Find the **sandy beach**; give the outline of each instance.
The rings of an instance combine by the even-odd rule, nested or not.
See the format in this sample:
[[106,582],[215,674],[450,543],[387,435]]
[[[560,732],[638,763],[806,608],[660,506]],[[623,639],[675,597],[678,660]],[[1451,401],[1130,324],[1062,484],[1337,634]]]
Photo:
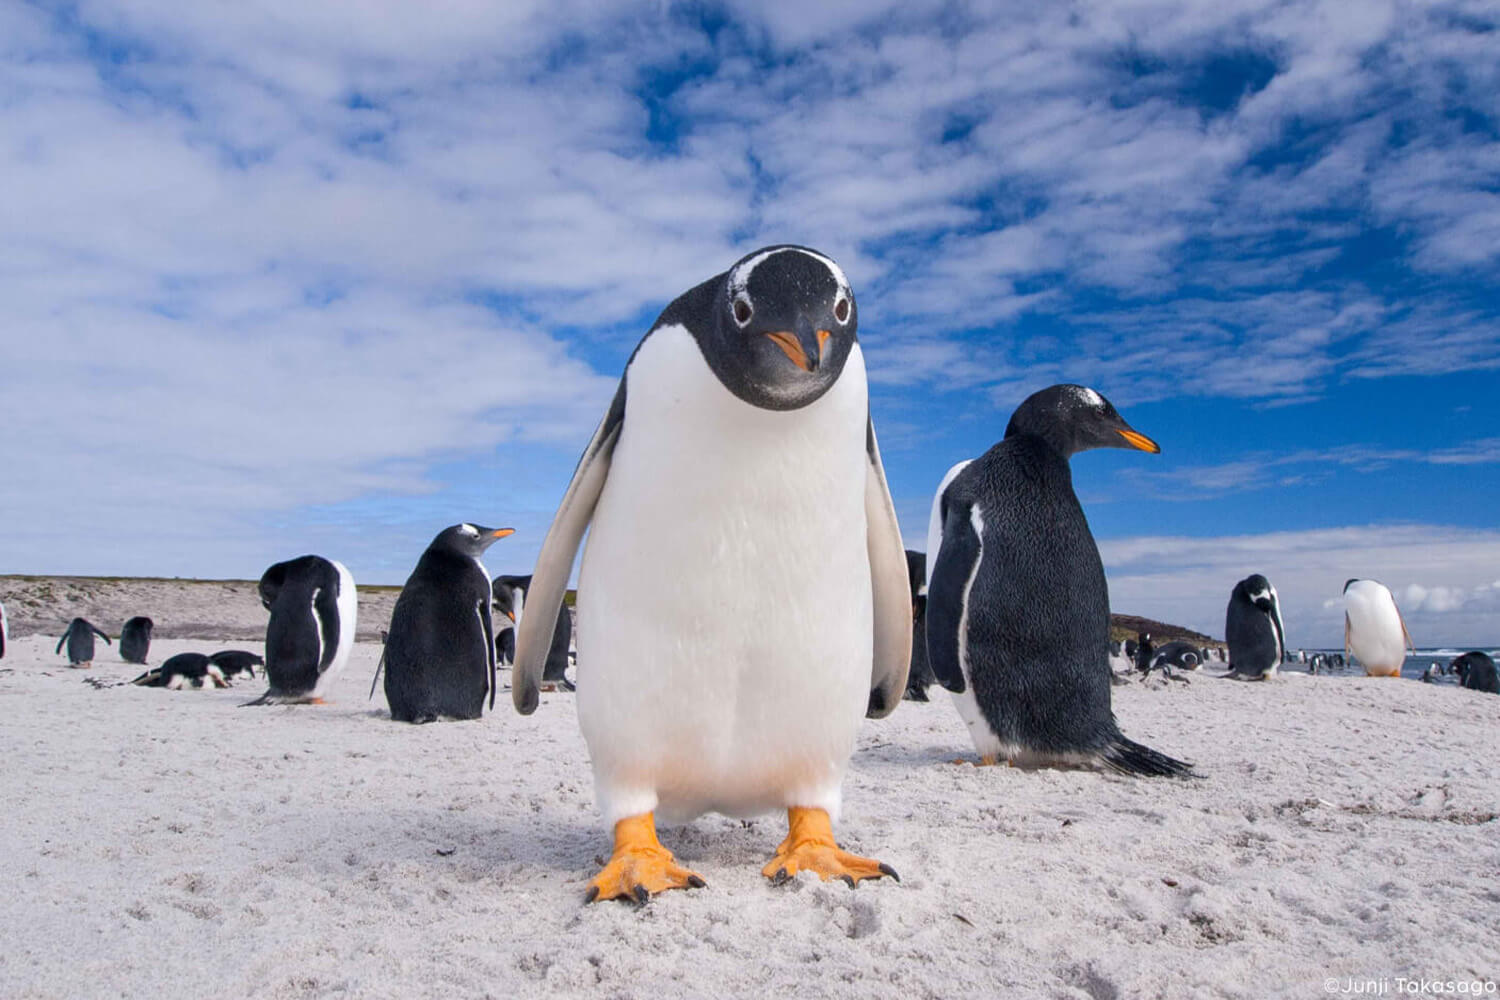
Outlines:
[[[666,893],[646,907],[582,904],[584,885],[610,847],[593,807],[589,769],[570,694],[546,695],[534,716],[516,716],[505,692],[483,721],[411,727],[390,722],[381,692],[366,700],[380,645],[361,641],[326,706],[241,708],[263,685],[180,693],[125,685],[139,670],[102,644],[92,670],[72,670],[53,651],[57,635],[20,635],[11,599],[12,642],[0,667],[3,810],[0,993],[4,997],[694,997],[1316,997],[1379,980],[1396,996],[1401,978],[1473,983],[1500,979],[1500,784],[1493,775],[1500,697],[1400,680],[1288,675],[1263,684],[1230,683],[1205,670],[1187,684],[1133,681],[1113,692],[1125,734],[1197,765],[1201,781],[1139,780],[1086,771],[988,769],[949,762],[974,753],[946,693],[864,725],[846,783],[841,843],[894,865],[902,879],[850,888],[807,876],[775,889],[758,872],[785,831],[780,815],[744,822],[713,816],[663,832],[663,842],[709,882],[706,890]],[[259,643],[181,638],[153,642],[151,662],[182,650],[259,649]],[[164,590],[155,618],[185,620]],[[224,621],[265,615],[251,598]],[[365,618],[361,635],[385,624]]]

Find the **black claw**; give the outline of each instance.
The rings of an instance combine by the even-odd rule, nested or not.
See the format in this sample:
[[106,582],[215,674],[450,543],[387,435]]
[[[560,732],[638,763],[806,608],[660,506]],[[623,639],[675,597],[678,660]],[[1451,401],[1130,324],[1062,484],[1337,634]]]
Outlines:
[[788,873],[785,867],[781,867],[771,879],[772,886],[779,886],[784,884],[789,881],[791,877]]
[[632,890],[632,895],[636,903],[643,906],[649,902],[650,898],[650,893],[645,886],[637,884]]
[[847,884],[850,889],[857,889],[857,882],[850,874],[844,874],[838,877]]
[[899,876],[895,870],[889,865],[884,863],[879,863],[879,869],[883,875],[888,876],[897,882],[901,881]]
[[588,904],[593,902],[598,898],[600,890],[598,886],[590,886],[585,898],[585,903]]
[[702,888],[706,887],[706,881],[698,875],[694,874],[688,876],[687,883],[690,888]]

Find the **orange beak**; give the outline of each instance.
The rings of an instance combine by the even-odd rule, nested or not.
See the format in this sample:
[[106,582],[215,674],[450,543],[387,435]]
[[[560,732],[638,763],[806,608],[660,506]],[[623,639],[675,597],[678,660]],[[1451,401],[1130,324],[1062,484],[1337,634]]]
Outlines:
[[812,371],[805,351],[800,342],[791,332],[778,331],[766,334],[786,355],[792,362],[804,371]]
[[491,532],[492,536],[497,539],[506,537],[514,533],[516,529],[510,528],[503,528],[501,529],[497,529]]
[[1151,453],[1160,453],[1160,446],[1150,438],[1132,430],[1119,430],[1118,433],[1134,448]]

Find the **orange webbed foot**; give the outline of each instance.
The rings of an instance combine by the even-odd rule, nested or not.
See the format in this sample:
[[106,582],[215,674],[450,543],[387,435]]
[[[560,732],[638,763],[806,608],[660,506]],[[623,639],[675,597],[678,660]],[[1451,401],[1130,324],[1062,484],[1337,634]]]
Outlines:
[[644,904],[655,894],[671,889],[702,888],[707,884],[702,877],[676,863],[673,854],[660,844],[656,834],[653,814],[648,813],[621,820],[614,825],[615,846],[609,862],[590,882],[585,899],[586,904],[600,900],[621,899]]
[[763,867],[762,874],[776,885],[784,884],[801,871],[815,872],[825,881],[838,878],[853,888],[862,880],[887,876],[899,881],[899,875],[887,864],[844,851],[838,847],[833,837],[829,816],[825,810],[794,807],[788,810],[789,834],[778,847],[775,857]]

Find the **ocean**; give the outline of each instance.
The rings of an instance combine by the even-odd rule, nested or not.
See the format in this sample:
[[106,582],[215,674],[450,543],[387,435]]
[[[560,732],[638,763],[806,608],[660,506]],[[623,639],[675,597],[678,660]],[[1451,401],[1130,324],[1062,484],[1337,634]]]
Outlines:
[[[1420,680],[1434,663],[1441,669],[1458,656],[1471,651],[1482,651],[1500,663],[1500,649],[1493,645],[1461,648],[1443,648],[1419,649],[1413,653],[1409,652],[1402,666],[1400,675],[1403,679]],[[1364,676],[1363,669],[1351,654],[1349,664],[1342,668],[1324,668],[1319,670],[1319,675],[1348,676]],[[1459,680],[1456,674],[1436,674],[1432,679],[1432,683],[1457,685]],[[1280,666],[1282,671],[1308,672],[1307,664],[1289,661]],[[1343,652],[1343,649],[1308,649],[1303,650],[1310,659],[1314,653],[1330,654]],[[1296,654],[1297,650],[1289,650],[1289,657]]]

